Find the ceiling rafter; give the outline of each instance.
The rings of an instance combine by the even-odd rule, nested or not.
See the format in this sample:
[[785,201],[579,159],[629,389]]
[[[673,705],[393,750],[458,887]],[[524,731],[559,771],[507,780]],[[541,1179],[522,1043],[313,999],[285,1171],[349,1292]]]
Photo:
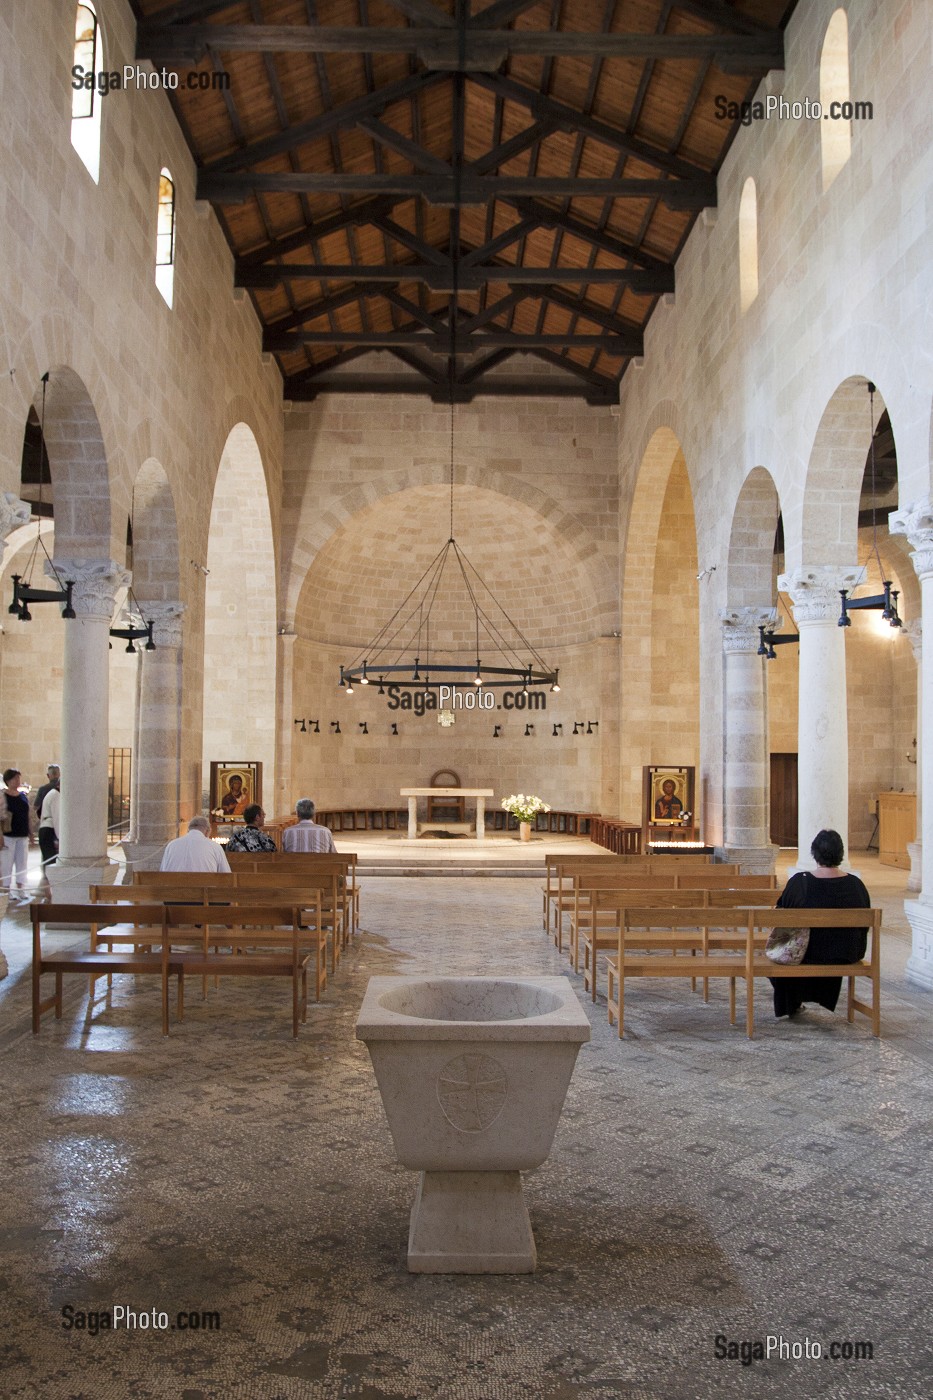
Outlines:
[[[133,0],[140,42],[182,68],[204,55],[214,73],[228,67],[234,80],[225,92],[175,92],[170,97],[197,163],[199,196],[210,199],[234,252],[237,284],[247,287],[291,391],[300,399],[379,381],[373,392],[413,392],[465,401],[481,393],[572,394],[593,403],[612,402],[628,362],[642,351],[644,329],[659,296],[675,289],[674,263],[699,209],[716,203],[716,174],[737,126],[710,122],[699,106],[716,89],[738,103],[751,97],[762,69],[783,66],[783,32],[796,0],[657,0],[639,0],[637,17],[615,0],[583,7],[559,0],[357,0],[356,6],[262,0]],[[558,376],[534,369],[535,360],[562,371]]]

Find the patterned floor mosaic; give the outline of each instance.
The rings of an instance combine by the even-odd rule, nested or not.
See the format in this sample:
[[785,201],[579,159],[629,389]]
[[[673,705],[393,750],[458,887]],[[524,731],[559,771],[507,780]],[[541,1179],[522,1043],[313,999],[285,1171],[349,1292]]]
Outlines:
[[[895,978],[885,980],[883,1040],[820,1010],[777,1024],[759,992],[760,1037],[753,1043],[729,1027],[724,988],[706,1006],[683,985],[640,983],[630,995],[624,1043],[607,1027],[604,1001],[589,1003],[594,1039],[582,1050],[550,1161],[525,1181],[540,1262],[534,1277],[410,1276],[403,1261],[415,1177],[397,1166],[365,1048],[353,1039],[353,1022],[369,975],[417,972],[556,974],[566,969],[541,930],[538,884],[526,879],[394,879],[365,882],[362,933],[295,1043],[283,984],[235,982],[190,1003],[185,1022],[161,1039],[155,985],[123,981],[86,1027],[81,989],[71,978],[64,1020],[30,1036],[22,913],[3,922],[13,973],[0,987],[0,1051],[6,1102],[0,1130],[4,1209],[0,1218],[0,1391],[6,1400],[423,1400],[681,1400],[741,1396],[918,1400],[933,1393],[930,1302],[933,1065],[925,1001]],[[63,1308],[88,1315],[120,1306],[138,1312],[220,1314],[220,1327],[101,1331],[64,1327]],[[821,1358],[757,1359],[754,1344],[770,1336],[825,1352]],[[872,1346],[873,1359],[828,1355],[830,1343]]]

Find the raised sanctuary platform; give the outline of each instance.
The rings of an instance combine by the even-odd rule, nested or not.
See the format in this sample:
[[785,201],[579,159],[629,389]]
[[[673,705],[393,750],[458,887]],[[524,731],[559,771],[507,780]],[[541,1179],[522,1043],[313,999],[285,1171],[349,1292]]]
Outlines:
[[457,876],[541,878],[544,868],[544,854],[564,853],[568,855],[607,854],[586,838],[540,833],[526,843],[521,842],[517,834],[488,832],[483,841],[470,837],[437,838],[428,836],[411,840],[401,833],[360,832],[335,833],[335,843],[340,853],[355,851],[358,855],[357,875],[453,877]]

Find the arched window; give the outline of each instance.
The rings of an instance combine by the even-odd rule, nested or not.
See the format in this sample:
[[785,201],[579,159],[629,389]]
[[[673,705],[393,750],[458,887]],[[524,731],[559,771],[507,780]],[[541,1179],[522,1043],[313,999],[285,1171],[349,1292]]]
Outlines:
[[822,117],[819,124],[821,136],[822,187],[826,191],[851,156],[851,117],[842,117],[842,110],[850,111],[848,22],[845,10],[840,8],[834,12],[827,27],[820,59],[820,98]]
[[75,11],[75,36],[71,76],[72,100],[71,142],[94,181],[98,184],[99,176],[102,99],[99,84],[103,69],[103,57],[100,27],[92,0],[81,0]]
[[744,185],[739,206],[739,251],[740,307],[743,314],[758,296],[758,221],[756,184],[752,177],[748,177]]
[[157,224],[155,281],[169,308],[173,303],[174,260],[175,256],[175,185],[168,169],[162,168],[159,179]]

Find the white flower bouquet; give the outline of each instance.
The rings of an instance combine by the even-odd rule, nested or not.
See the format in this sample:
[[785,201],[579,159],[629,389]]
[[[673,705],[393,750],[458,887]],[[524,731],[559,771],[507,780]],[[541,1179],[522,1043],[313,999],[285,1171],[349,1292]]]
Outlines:
[[539,796],[518,794],[502,799],[501,806],[520,822],[533,822],[538,813],[547,813],[552,809]]

